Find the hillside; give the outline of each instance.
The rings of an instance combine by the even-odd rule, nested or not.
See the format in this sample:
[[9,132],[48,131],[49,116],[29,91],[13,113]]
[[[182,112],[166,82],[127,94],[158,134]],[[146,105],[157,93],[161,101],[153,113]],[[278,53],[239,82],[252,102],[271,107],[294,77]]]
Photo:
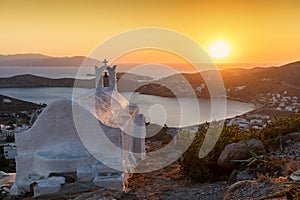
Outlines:
[[[269,93],[283,93],[286,91],[289,96],[299,96],[300,92],[300,82],[299,78],[300,70],[300,62],[296,62],[278,67],[262,68],[256,68],[248,70],[241,70],[237,73],[233,73],[233,72],[229,70],[225,70],[221,72],[226,88],[229,89],[229,94],[232,97],[236,97],[248,99],[255,96],[259,95],[260,96]],[[241,86],[245,86],[242,90]]]
[[9,113],[19,112],[24,111],[30,111],[38,109],[43,107],[43,105],[36,104],[34,103],[21,100],[10,97],[4,95],[0,95],[0,124],[1,122],[1,118],[3,114],[5,115]]
[[[227,96],[235,99],[246,100],[244,101],[256,100],[262,96],[272,92],[274,94],[279,93],[281,94],[285,92],[291,96],[299,96],[300,92],[300,81],[299,77],[300,73],[300,61],[278,67],[243,69],[233,69],[221,70],[220,74],[223,80]],[[203,77],[209,80],[210,84],[216,84],[216,71],[206,71],[201,74],[176,74],[151,83],[140,88],[139,91],[144,94],[151,94],[161,96],[175,96],[171,91],[176,91],[178,96],[183,96],[187,95],[186,88],[189,84],[193,88],[198,97],[210,97],[209,91]],[[169,92],[164,87],[171,89]]]

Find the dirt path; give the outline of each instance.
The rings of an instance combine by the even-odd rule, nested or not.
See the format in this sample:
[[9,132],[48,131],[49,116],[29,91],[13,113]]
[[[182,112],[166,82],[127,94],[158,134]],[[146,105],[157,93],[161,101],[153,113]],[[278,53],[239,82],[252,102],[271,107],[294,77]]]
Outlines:
[[138,198],[143,199],[161,199],[172,200],[176,199],[185,200],[195,199],[212,200],[221,200],[223,196],[226,189],[227,185],[226,181],[210,183],[192,183],[188,178],[188,177],[182,174],[180,168],[180,164],[176,162],[162,169],[153,172],[141,174],[135,174],[129,181],[129,185],[128,192],[136,194]]

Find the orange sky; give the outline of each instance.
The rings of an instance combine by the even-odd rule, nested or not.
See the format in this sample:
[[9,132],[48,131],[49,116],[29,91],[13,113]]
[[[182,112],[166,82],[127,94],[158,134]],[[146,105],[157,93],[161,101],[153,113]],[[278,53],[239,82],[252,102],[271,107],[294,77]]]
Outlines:
[[33,53],[40,53],[53,56],[60,56],[87,55],[99,44],[106,39],[117,33],[136,28],[153,26],[176,30],[190,37],[196,41],[205,49],[214,41],[219,39],[227,41],[230,45],[232,50],[230,56],[222,60],[214,60],[223,63],[253,63],[263,65],[273,64],[278,65],[294,61],[300,60],[299,48],[300,44],[300,0],[258,0],[246,1],[222,0],[216,1],[206,0],[166,1],[161,0],[143,1],[139,0],[123,1],[112,0],[106,1],[88,1],[64,0],[59,1],[51,0],[38,1],[30,0],[24,1],[0,0],[0,54]]

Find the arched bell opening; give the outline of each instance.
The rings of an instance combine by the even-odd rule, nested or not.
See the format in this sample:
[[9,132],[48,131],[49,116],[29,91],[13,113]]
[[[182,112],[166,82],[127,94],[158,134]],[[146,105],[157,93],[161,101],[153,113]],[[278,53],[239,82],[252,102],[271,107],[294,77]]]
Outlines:
[[102,87],[105,88],[109,87],[110,86],[109,79],[109,72],[106,70],[104,70],[102,74]]

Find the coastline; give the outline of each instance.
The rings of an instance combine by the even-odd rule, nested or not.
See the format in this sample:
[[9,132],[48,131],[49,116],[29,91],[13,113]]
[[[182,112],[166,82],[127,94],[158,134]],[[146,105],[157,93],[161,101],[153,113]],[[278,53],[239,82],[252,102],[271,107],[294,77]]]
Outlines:
[[[239,114],[235,116],[229,116],[223,119],[224,121],[229,120],[234,118],[238,116],[239,117],[244,117],[248,115],[253,115],[258,113],[262,113],[267,110],[269,112],[276,113],[272,115],[279,116],[288,116],[286,115],[293,113],[291,112],[286,112],[268,108],[267,105],[264,105],[257,100],[253,99],[249,101],[249,100],[238,98],[228,97],[227,95],[226,100],[228,100],[233,101],[250,104],[254,106],[252,110]],[[168,126],[168,128],[177,129],[181,129],[192,128],[197,127],[206,123],[207,122],[203,122],[203,123],[196,124],[179,127],[173,126]],[[37,107],[42,105],[31,102],[23,100],[19,100],[21,101],[24,107],[25,104],[25,106],[24,110],[28,109],[28,108],[27,104],[34,105],[39,105],[37,106],[33,106],[37,109],[40,107]],[[146,94],[138,92],[139,94],[146,95],[152,95],[163,98],[167,96],[150,94]],[[211,98],[203,97],[196,97],[199,99],[209,99]],[[10,97],[9,98],[15,99],[19,99],[21,98]],[[45,88],[43,87],[33,87],[36,88]],[[174,97],[166,97],[169,98],[176,98]],[[59,88],[65,88],[63,87],[56,87]],[[183,96],[181,97],[185,97],[187,96]],[[157,124],[156,124],[156,125],[160,126]],[[7,95],[2,95],[5,96]]]

